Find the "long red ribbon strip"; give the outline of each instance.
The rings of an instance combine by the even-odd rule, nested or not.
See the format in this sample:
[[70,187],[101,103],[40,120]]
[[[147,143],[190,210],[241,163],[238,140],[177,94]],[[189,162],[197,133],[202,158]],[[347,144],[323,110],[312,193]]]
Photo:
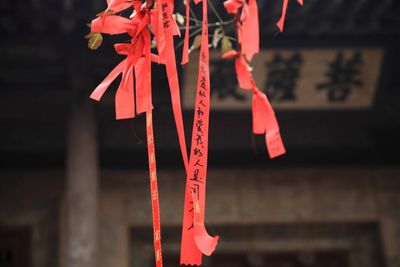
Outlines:
[[[201,254],[210,255],[215,248],[218,238],[210,237],[207,233],[204,226],[205,194],[205,181],[207,164],[208,142],[208,124],[209,102],[209,73],[208,64],[209,60],[208,49],[208,33],[207,10],[207,2],[203,2],[203,33],[201,54],[205,57],[201,61],[199,72],[204,73],[201,80],[199,75],[199,86],[207,88],[207,92],[203,91],[201,93],[205,98],[195,106],[198,111],[199,116],[205,115],[204,122],[200,122],[200,118],[195,118],[192,139],[191,160],[189,165],[184,131],[178,79],[176,67],[175,54],[173,42],[173,32],[171,28],[172,14],[172,8],[168,0],[159,0],[158,2],[161,8],[159,11],[159,22],[157,26],[158,38],[164,40],[164,47],[159,48],[160,56],[165,59],[168,78],[175,121],[177,127],[178,135],[182,157],[184,162],[187,176],[187,184],[185,194],[185,202],[184,225],[189,224],[189,230],[183,228],[181,250],[181,264],[201,265]],[[194,129],[201,129],[195,124],[198,123],[204,123],[204,138],[201,135],[197,141],[198,136]],[[193,177],[199,177],[197,179],[203,179],[203,182],[192,186],[200,188],[195,193],[191,188]],[[194,147],[195,143],[200,145],[201,141],[204,150],[200,152],[199,147]],[[197,157],[196,162],[194,157],[202,155],[202,160],[206,161],[202,164]],[[192,209],[186,205],[192,203],[193,212],[187,212]]]
[[182,57],[181,64],[183,65],[187,63],[188,63],[189,59],[188,51],[189,47],[189,37],[190,31],[189,27],[190,23],[189,24],[190,8],[190,0],[186,0],[186,11],[185,16],[186,14],[185,23],[185,34],[183,48],[182,53]]
[[210,99],[209,46],[208,48],[208,20],[207,1],[203,0],[202,5],[203,14],[202,25],[202,39],[199,58],[199,65],[193,125],[189,167],[187,175],[182,233],[181,252],[180,264],[201,265],[202,261],[202,254],[210,256],[215,249],[218,242],[218,236],[212,237],[208,234],[204,224],[205,214],[206,184],[208,156],[208,139],[209,121]]
[[147,137],[148,157],[150,184],[151,201],[152,209],[153,233],[154,248],[156,267],[162,267],[163,265],[162,257],[161,240],[160,214],[159,205],[159,198],[157,181],[157,177],[156,160],[154,143],[153,128],[152,112],[150,111],[146,113],[146,125]]
[[[208,142],[208,125],[209,103],[209,73],[208,64],[209,60],[208,45],[207,2],[203,3],[203,33],[201,54],[204,55],[200,65],[199,72],[204,73],[201,80],[199,75],[199,86],[207,88],[207,92],[201,92],[205,99],[195,106],[205,110],[199,110],[199,114],[205,115],[204,122],[204,139],[194,140],[198,137],[193,130],[191,156],[190,165],[187,153],[187,149],[184,131],[178,78],[176,66],[175,55],[173,40],[172,5],[168,0],[157,0],[158,12],[154,15],[157,18],[151,22],[156,35],[159,53],[161,58],[165,60],[168,79],[170,89],[173,112],[178,134],[179,143],[187,177],[187,184],[185,194],[185,211],[188,211],[186,203],[191,203],[197,212],[188,213],[184,213],[184,223],[194,227],[186,231],[183,226],[183,235],[181,249],[181,264],[201,265],[201,254],[210,255],[215,248],[218,238],[210,237],[207,233],[204,226],[205,192],[205,180],[207,164]],[[198,185],[200,189],[197,193],[190,189],[191,179],[195,175],[204,177],[202,183]],[[205,162],[201,164],[198,160],[194,161],[196,156],[201,155]],[[202,146],[203,151],[199,151],[199,147],[194,147],[194,143],[199,144],[203,141]],[[198,129],[196,123],[198,123],[195,118],[193,129]],[[203,166],[198,169],[193,167],[199,167],[199,164]]]
[[[118,16],[105,16],[97,19],[92,22],[92,31],[111,33],[129,33],[132,37],[131,43],[116,44],[115,48],[118,54],[126,55],[128,57],[117,65],[99,86],[91,93],[91,98],[99,101],[112,82],[122,73],[122,78],[115,97],[116,107],[116,119],[133,118],[137,114],[146,112],[146,124],[149,170],[152,213],[154,246],[154,251],[156,267],[162,267],[161,230],[157,179],[156,160],[154,142],[152,117],[151,76],[151,61],[155,61],[159,63],[165,61],[157,56],[150,53],[150,33],[146,27],[150,18],[147,10],[145,10],[133,19],[129,20]],[[119,0],[110,1],[108,9],[113,9],[112,5],[127,6],[123,1]],[[133,3],[136,11],[140,12],[138,3]],[[136,77],[136,99],[134,89],[134,74]]]
[[172,22],[172,6],[168,0],[157,0],[158,9],[154,15],[155,17],[152,25],[156,35],[158,50],[161,58],[165,61],[168,80],[171,97],[171,100],[175,122],[177,129],[182,158],[183,160],[186,172],[188,171],[188,159],[186,142],[185,137],[180,95],[180,91],[178,75],[176,66],[175,51],[173,37]]

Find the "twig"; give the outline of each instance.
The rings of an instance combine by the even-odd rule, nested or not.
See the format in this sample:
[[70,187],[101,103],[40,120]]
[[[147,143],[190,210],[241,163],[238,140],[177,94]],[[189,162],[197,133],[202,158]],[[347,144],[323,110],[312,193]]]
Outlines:
[[[223,36],[228,39],[233,41],[237,41],[238,40],[234,37],[225,35]],[[213,37],[213,35],[211,34],[207,35],[210,37]]]
[[[197,34],[201,32],[202,30],[201,26],[200,28],[190,33],[189,38],[192,37]],[[183,40],[179,42],[177,46],[175,47],[176,49],[179,48],[183,45],[184,41],[184,38]]]
[[[189,17],[189,20],[192,21],[196,22],[196,24],[201,24],[201,22],[196,18]],[[183,15],[181,16],[186,19],[187,17]]]
[[223,20],[217,11],[215,7],[212,2],[213,1],[208,0],[209,5],[211,9],[221,24],[224,22]]
[[201,23],[198,19],[195,13],[190,6],[189,2],[190,4],[189,0],[187,0],[187,3],[185,4],[189,4],[189,9],[190,13],[193,17],[196,24],[201,24]]
[[[211,27],[217,27],[229,25],[229,24],[233,24],[235,22],[234,18],[233,20],[226,21],[213,23],[209,23],[208,25],[209,29]],[[194,26],[190,26],[189,29],[194,29],[203,27],[200,25],[192,25]],[[186,28],[184,27],[179,27],[180,30],[184,30]]]

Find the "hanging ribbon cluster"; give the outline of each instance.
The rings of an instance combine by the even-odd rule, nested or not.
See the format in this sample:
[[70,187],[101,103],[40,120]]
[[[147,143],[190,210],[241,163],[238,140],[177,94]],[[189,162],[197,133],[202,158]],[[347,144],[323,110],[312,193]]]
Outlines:
[[[107,0],[107,9],[91,22],[91,29],[89,47],[96,49],[102,41],[102,34],[127,34],[130,38],[130,42],[114,44],[116,53],[125,57],[94,90],[90,97],[98,102],[110,85],[121,75],[121,80],[115,96],[116,119],[127,119],[146,112],[146,127],[153,226],[155,263],[157,267],[162,267],[161,233],[155,149],[154,143],[152,114],[151,63],[165,64],[169,86],[174,117],[183,161],[186,173],[186,185],[185,190],[180,263],[187,265],[201,265],[203,254],[208,256],[212,254],[218,242],[218,236],[213,237],[208,234],[204,224],[205,218],[206,183],[207,173],[210,99],[209,43],[208,0],[194,0],[195,5],[202,4],[201,41],[199,57],[198,76],[190,152],[188,156],[184,129],[174,43],[174,36],[181,34],[173,16],[174,0],[148,0],[143,3],[139,0]],[[259,50],[259,37],[258,10],[256,0],[226,0],[224,5],[228,13],[235,15],[239,49],[227,51],[222,58],[235,58],[235,67],[240,87],[253,93],[252,107],[253,121],[253,134],[265,134],[268,152],[271,158],[284,154],[285,150],[280,136],[279,127],[273,110],[265,94],[258,89],[247,64]],[[186,13],[185,34],[183,45],[182,64],[189,62],[189,30],[190,0],[186,0]],[[282,15],[277,26],[282,30],[284,22],[288,0],[284,0]],[[132,8],[133,12],[130,18],[121,16],[122,11]],[[154,37],[158,54],[151,53],[152,34]]]
[[[232,49],[226,52],[222,56],[224,59],[235,58],[235,68],[239,85],[243,90],[250,90],[253,94],[252,106],[253,124],[253,134],[265,134],[265,139],[268,152],[270,157],[273,158],[286,153],[281,137],[278,123],[272,107],[269,102],[267,97],[257,86],[252,76],[248,62],[252,60],[253,56],[259,52],[259,30],[258,9],[256,0],[228,0],[224,2],[224,6],[227,12],[236,16],[235,24],[238,38],[238,51]],[[283,31],[283,24],[285,19],[287,7],[287,0],[284,0],[284,5],[281,17],[277,25]]]

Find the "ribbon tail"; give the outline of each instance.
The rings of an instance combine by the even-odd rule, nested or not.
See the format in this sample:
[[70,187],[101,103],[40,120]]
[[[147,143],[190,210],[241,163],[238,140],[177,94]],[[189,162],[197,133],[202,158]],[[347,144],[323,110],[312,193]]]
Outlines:
[[235,61],[235,68],[237,76],[239,86],[244,89],[249,90],[253,88],[254,87],[253,83],[253,79],[251,74],[249,70],[248,71],[248,66],[246,61],[242,55],[237,55]]
[[91,32],[95,32],[109,34],[113,35],[114,34],[121,34],[125,33],[129,30],[132,29],[132,25],[131,20],[120,16],[113,15],[111,16],[105,16],[94,19],[91,23]]
[[116,119],[126,119],[135,117],[135,106],[134,95],[133,82],[134,84],[133,77],[133,66],[124,74],[126,82],[125,83],[121,81],[120,85],[116,93],[115,98],[115,103]]
[[194,212],[194,240],[197,247],[204,255],[209,256],[213,253],[217,245],[219,240],[219,239],[218,235],[213,237],[208,234],[206,229],[204,225],[204,218],[202,218],[202,214],[198,214],[197,212]]
[[181,64],[184,65],[188,63],[189,59],[188,51],[189,45],[189,37],[190,31],[189,26],[190,26],[189,22],[190,10],[190,0],[186,0],[186,19],[185,34],[183,48],[182,53],[182,57]]
[[[283,32],[284,28],[284,24],[286,16],[287,9],[288,5],[288,0],[283,0],[283,4],[281,16],[278,22],[277,21],[277,25],[280,31]],[[299,0],[301,1],[303,0]]]
[[150,180],[151,202],[152,209],[153,229],[153,238],[156,267],[162,267],[163,265],[162,259],[161,236],[160,209],[159,211],[159,199],[157,179],[157,175],[156,160],[154,142],[153,127],[152,116],[152,112],[150,111],[146,113],[146,128],[147,136],[148,158],[149,170]]
[[149,30],[145,29],[142,34],[144,38],[144,57],[142,57],[137,61],[135,65],[136,97],[136,108],[137,114],[139,114],[147,111],[151,111],[153,107],[152,105],[151,84],[151,74],[150,41],[150,35]]
[[270,129],[266,131],[265,139],[269,155],[271,159],[277,157],[286,153],[286,150],[283,144],[279,128],[273,128],[275,129]]
[[253,129],[253,133],[256,134],[263,134],[266,132],[265,117],[264,107],[263,107],[262,103],[257,95],[257,93],[253,93],[252,104],[252,109]]
[[265,134],[265,139],[267,148],[270,158],[274,158],[286,153],[285,147],[284,147],[280,133],[279,126],[274,112],[272,107],[269,102],[267,96],[256,87],[254,90],[252,106],[253,118],[253,134]]
[[208,235],[204,225],[201,227],[194,227],[197,228],[202,228],[200,229],[196,229],[194,235],[194,239],[197,247],[204,255],[209,256],[213,253],[217,245],[219,240],[219,236],[212,237]]
[[120,75],[123,70],[124,66],[126,62],[126,58],[125,60],[121,61],[108,75],[95,89],[90,96],[90,98],[94,100],[99,101],[105,92],[114,80]]
[[195,265],[200,266],[202,263],[202,254],[197,245],[194,238],[194,216],[190,210],[189,203],[193,203],[193,196],[192,196],[189,183],[186,183],[184,203],[184,211],[182,231],[181,247],[180,256],[180,265]]
[[[170,22],[172,19],[172,12],[169,1],[165,0],[159,0],[160,5],[164,10],[159,10],[158,17],[159,24],[158,25],[157,43],[160,57],[166,62],[166,68],[171,98],[173,113],[178,134],[178,138],[182,156],[185,167],[186,173],[188,172],[188,158],[186,142],[185,138],[183,120],[180,96],[180,92],[178,76],[176,65],[174,45],[173,36]],[[163,13],[159,11],[166,11],[168,15],[167,17],[163,17]]]
[[248,9],[248,14],[243,22],[242,29],[243,29],[242,34],[242,52],[248,60],[252,60],[253,56],[259,52],[259,26],[258,9],[256,0],[249,0]]
[[149,63],[147,57],[141,57],[135,65],[135,73],[136,95],[136,106],[137,114],[150,111],[153,108],[151,98],[151,74],[148,65]]

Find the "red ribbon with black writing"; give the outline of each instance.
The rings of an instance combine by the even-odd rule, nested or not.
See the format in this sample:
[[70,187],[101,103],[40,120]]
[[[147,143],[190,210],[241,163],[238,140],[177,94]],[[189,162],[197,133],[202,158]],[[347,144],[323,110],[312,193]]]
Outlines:
[[[198,116],[202,117],[201,119],[195,115],[195,119],[193,123],[192,147],[190,155],[190,163],[187,153],[180,98],[180,92],[177,73],[173,40],[174,28],[172,14],[172,6],[169,0],[157,0],[155,11],[153,15],[156,19],[152,19],[152,27],[155,33],[157,42],[157,46],[161,59],[165,61],[170,91],[174,117],[177,129],[181,152],[187,176],[187,183],[185,193],[184,219],[183,228],[181,250],[181,264],[201,265],[202,254],[210,255],[214,250],[219,237],[210,237],[207,233],[204,226],[205,194],[205,186],[207,170],[208,140],[209,96],[209,69],[208,64],[209,60],[208,43],[207,1],[203,3],[203,32],[201,54],[203,57],[199,65],[199,81],[198,90],[201,95],[196,106],[196,110],[199,110]],[[198,191],[190,190],[191,186],[199,187]],[[197,129],[201,129],[204,132],[199,137]],[[201,183],[199,182],[194,185],[194,179],[201,179]],[[194,144],[199,145],[201,141],[202,147],[195,147]],[[203,125],[195,125],[202,121]]]
[[207,5],[207,1],[203,0],[202,5],[203,14],[202,25],[202,39],[199,58],[199,65],[195,107],[190,155],[190,160],[187,174],[183,222],[180,264],[201,265],[202,261],[202,253],[209,256],[214,251],[219,239],[218,236],[212,237],[208,234],[204,224],[205,216],[206,180],[207,175],[208,149],[209,114],[210,106],[210,84],[209,61]]

